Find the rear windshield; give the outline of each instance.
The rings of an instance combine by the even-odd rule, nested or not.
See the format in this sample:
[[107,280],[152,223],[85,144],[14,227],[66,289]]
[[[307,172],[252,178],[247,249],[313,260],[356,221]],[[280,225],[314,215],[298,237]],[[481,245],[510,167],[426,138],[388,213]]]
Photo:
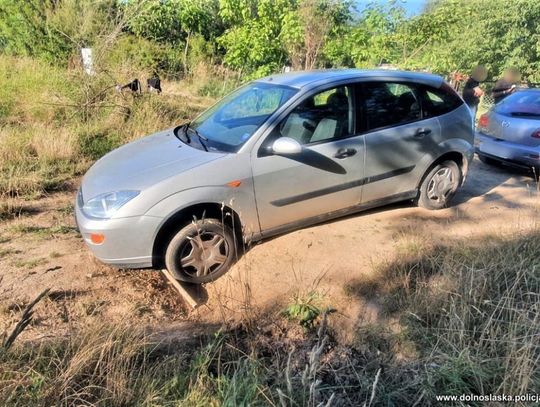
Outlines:
[[497,113],[509,116],[518,117],[528,117],[540,119],[540,91],[524,91],[515,93],[507,97],[495,106],[494,111]]

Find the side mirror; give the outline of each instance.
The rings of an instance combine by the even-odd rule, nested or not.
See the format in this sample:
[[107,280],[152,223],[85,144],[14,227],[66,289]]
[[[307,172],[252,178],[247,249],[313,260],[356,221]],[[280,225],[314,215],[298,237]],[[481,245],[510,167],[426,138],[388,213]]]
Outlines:
[[274,154],[283,155],[299,154],[302,151],[302,147],[298,141],[289,137],[279,137],[272,145],[272,151]]

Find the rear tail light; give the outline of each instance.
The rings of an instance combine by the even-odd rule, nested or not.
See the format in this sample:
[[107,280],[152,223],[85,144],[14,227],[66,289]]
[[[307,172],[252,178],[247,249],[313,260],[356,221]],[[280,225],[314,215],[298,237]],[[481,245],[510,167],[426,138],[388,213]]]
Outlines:
[[478,122],[478,127],[483,128],[487,128],[489,125],[489,117],[487,113],[485,113],[481,115]]
[[531,137],[535,138],[540,139],[540,129],[536,129],[531,135]]

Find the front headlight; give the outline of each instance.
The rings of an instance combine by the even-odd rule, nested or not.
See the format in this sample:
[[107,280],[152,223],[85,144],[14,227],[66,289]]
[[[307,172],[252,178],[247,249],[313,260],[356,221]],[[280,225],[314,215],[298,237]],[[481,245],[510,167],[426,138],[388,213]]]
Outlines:
[[90,217],[102,219],[108,219],[119,209],[125,204],[138,195],[141,191],[127,190],[125,191],[119,191],[102,194],[95,197],[87,201],[82,208],[83,212]]

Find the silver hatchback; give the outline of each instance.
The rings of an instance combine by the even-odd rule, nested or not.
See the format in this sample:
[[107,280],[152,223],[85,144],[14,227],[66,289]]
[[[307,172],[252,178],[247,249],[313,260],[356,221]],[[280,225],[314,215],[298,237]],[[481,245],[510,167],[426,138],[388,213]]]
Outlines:
[[113,151],[97,161],[84,177],[76,202],[76,217],[82,235],[95,255],[103,262],[121,267],[165,267],[180,280],[196,283],[212,281],[227,271],[246,243],[361,210],[403,200],[413,200],[429,210],[446,207],[464,180],[473,154],[473,131],[470,111],[460,98],[440,77],[428,74],[392,71],[328,70],[275,75],[248,83],[223,99],[190,123],[143,138]]

